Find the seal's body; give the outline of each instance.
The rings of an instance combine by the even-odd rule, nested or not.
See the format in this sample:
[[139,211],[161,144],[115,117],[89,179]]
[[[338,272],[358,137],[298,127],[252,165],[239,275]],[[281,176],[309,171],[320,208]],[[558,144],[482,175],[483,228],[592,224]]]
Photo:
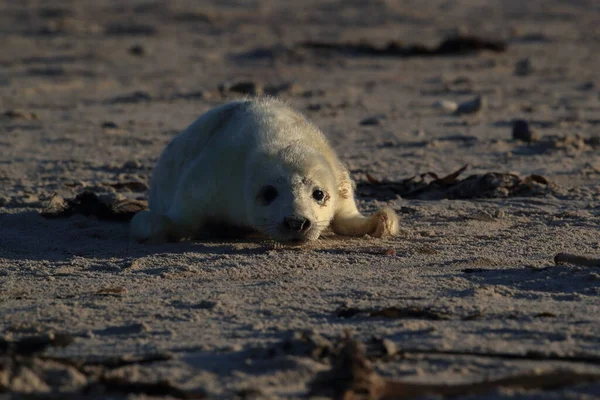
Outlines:
[[131,237],[140,242],[172,240],[195,236],[208,226],[221,225],[241,229],[259,231],[280,242],[303,242],[317,239],[322,231],[330,226],[336,234],[352,236],[372,235],[376,237],[398,234],[398,216],[390,209],[385,207],[370,217],[361,216],[356,207],[354,197],[354,187],[347,170],[341,163],[322,133],[302,116],[275,99],[256,99],[232,102],[208,111],[172,140],[164,150],[153,172],[149,197],[149,210],[136,214],[131,224]]

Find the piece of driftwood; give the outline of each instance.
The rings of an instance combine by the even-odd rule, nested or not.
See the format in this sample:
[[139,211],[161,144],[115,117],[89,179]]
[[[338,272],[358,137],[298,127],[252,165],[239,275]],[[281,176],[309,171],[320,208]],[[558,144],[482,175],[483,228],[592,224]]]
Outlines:
[[462,384],[412,383],[383,378],[377,374],[367,357],[364,345],[348,337],[341,342],[330,370],[318,374],[310,385],[310,395],[319,395],[330,396],[335,399],[352,400],[390,400],[409,399],[427,395],[450,396],[482,394],[498,388],[529,389],[535,389],[539,390],[552,389],[584,383],[600,381],[600,374],[578,372],[566,370],[562,371],[532,372],[527,372],[499,379],[490,379]]
[[371,56],[386,57],[440,56],[474,54],[482,51],[503,52],[506,50],[506,44],[498,40],[491,40],[473,36],[464,35],[451,37],[445,39],[436,46],[432,47],[420,44],[414,45],[407,45],[399,41],[389,41],[385,46],[379,46],[366,42],[360,42],[356,43],[348,42],[343,43],[320,41],[307,41],[299,43],[298,47],[322,51],[341,53],[341,54]]
[[95,193],[88,191],[78,194],[74,199],[64,199],[56,194],[50,198],[45,208],[41,213],[42,216],[48,218],[66,218],[76,214],[81,214],[87,216],[94,216],[101,220],[120,221],[130,221],[136,213],[147,208],[147,202],[139,200],[133,200],[129,199],[106,202],[101,200]]
[[482,174],[471,175],[463,179],[458,178],[467,168],[467,164],[456,171],[446,176],[440,177],[435,173],[429,172],[399,181],[381,181],[367,174],[367,181],[361,181],[357,183],[357,193],[362,196],[373,197],[383,200],[390,200],[399,196],[409,199],[433,200],[446,199],[502,198],[520,196],[539,196],[548,194],[552,192],[554,185],[541,175],[530,175],[523,178],[513,174],[493,172]]

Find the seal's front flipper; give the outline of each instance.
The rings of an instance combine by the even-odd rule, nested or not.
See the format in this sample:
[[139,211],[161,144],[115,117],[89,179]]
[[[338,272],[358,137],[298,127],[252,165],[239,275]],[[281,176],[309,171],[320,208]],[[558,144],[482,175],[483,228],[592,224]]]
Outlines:
[[389,236],[397,236],[399,229],[399,219],[395,212],[390,208],[384,207],[374,214],[370,216],[364,216],[359,213],[354,206],[351,212],[344,213],[342,212],[335,215],[331,225],[333,231],[337,234],[347,236],[363,236],[367,234],[379,238]]
[[149,210],[145,210],[137,213],[132,220],[130,224],[130,237],[134,240],[140,243],[162,243],[168,241],[175,241],[174,232],[171,221],[166,216],[155,213]]
[[384,207],[368,218],[376,220],[376,227],[373,233],[369,233],[371,236],[379,238],[389,236],[396,236],[399,231],[399,219],[396,213],[392,209],[388,207]]

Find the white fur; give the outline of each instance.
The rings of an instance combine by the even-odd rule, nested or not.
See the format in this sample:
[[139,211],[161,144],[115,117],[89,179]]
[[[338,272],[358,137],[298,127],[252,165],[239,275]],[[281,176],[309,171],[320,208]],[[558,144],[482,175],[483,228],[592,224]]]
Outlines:
[[[398,217],[391,209],[385,207],[370,217],[362,216],[357,209],[354,198],[354,186],[347,170],[339,160],[322,133],[302,116],[277,100],[265,98],[233,102],[213,109],[202,115],[183,132],[175,137],[163,152],[153,172],[149,197],[149,210],[138,213],[131,222],[131,237],[140,242],[155,242],[192,237],[211,224],[256,230],[282,242],[316,240],[324,229],[330,225],[336,234],[352,236],[371,235],[377,237],[397,234],[399,228]],[[271,203],[267,202],[267,186],[272,186],[278,194]],[[315,200],[315,190],[321,190],[327,197],[325,202]],[[284,219],[293,223],[284,225]],[[296,221],[309,221],[304,224]]]

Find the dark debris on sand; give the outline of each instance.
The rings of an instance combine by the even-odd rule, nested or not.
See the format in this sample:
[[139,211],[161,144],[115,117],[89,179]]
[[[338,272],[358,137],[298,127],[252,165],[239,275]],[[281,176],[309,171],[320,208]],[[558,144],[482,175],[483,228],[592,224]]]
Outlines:
[[551,370],[542,372],[534,371],[526,371],[502,378],[492,379],[486,378],[464,383],[453,384],[435,383],[414,383],[387,378],[378,374],[368,356],[368,346],[349,337],[345,337],[336,343],[332,356],[331,369],[318,373],[309,385],[311,396],[326,396],[338,399],[391,400],[419,398],[425,396],[436,396],[449,397],[489,393],[500,388],[508,388],[524,390],[542,390],[553,389],[587,383],[600,381],[600,374],[587,373],[565,370]]
[[[450,199],[500,198],[519,196],[542,196],[552,193],[554,185],[541,175],[531,175],[523,178],[513,174],[493,172],[482,174],[471,175],[463,179],[458,178],[467,169],[467,164],[453,173],[441,178],[433,172],[429,172],[399,181],[381,181],[367,174],[367,181],[360,181],[357,185],[357,195],[385,200],[395,199],[399,196],[409,199],[431,200]],[[76,214],[87,216],[94,216],[100,220],[117,221],[125,222],[131,220],[137,212],[147,209],[147,201],[129,199],[119,200],[103,200],[96,193],[85,191],[70,199],[64,199],[57,195],[52,196],[46,203],[46,207],[42,210],[41,215],[47,218],[66,218]],[[112,186],[121,187],[117,184]]]
[[41,213],[42,216],[48,218],[66,218],[76,214],[81,214],[85,216],[94,216],[101,220],[118,221],[124,222],[131,220],[136,213],[147,208],[147,204],[145,201],[128,199],[105,202],[100,199],[96,194],[89,191],[85,191],[72,199],[65,199],[55,194],[48,202],[46,207]]
[[[63,358],[44,355],[45,350],[51,347],[67,347],[75,341],[75,335],[50,333],[44,335],[25,337],[14,340],[0,339],[0,393],[7,392],[23,395],[27,393],[33,398],[80,398],[84,396],[138,395],[155,396],[165,396],[182,399],[203,399],[207,397],[205,390],[184,390],[165,380],[150,382],[144,382],[123,377],[112,377],[107,375],[106,371],[130,365],[138,365],[170,360],[170,356],[162,354],[139,355],[131,357],[109,358],[102,360],[89,360],[73,358]],[[55,396],[48,395],[51,390]]]
[[461,55],[477,53],[482,51],[503,52],[506,50],[506,45],[503,41],[485,39],[473,36],[465,36],[448,37],[434,47],[429,47],[421,44],[415,45],[406,45],[399,41],[390,41],[385,46],[381,47],[366,42],[354,43],[345,43],[314,41],[308,41],[300,43],[299,47],[315,50],[333,52],[351,55],[356,55],[388,57],[434,56]]
[[500,53],[506,51],[507,45],[504,41],[487,39],[469,35],[459,35],[445,38],[437,46],[429,46],[422,44],[407,45],[399,40],[390,40],[382,45],[375,44],[366,41],[356,42],[349,42],[319,41],[315,40],[299,42],[290,46],[277,45],[270,47],[261,47],[233,56],[238,60],[285,60],[295,63],[307,61],[306,51],[357,57],[395,57],[400,58],[442,56],[457,56],[475,54],[485,51]]
[[358,196],[375,197],[382,200],[396,199],[398,195],[402,198],[428,200],[453,199],[502,198],[520,196],[542,196],[552,193],[554,185],[541,175],[530,175],[524,178],[514,174],[494,172],[471,175],[463,179],[458,178],[469,167],[466,165],[453,173],[441,178],[433,172],[429,172],[402,180],[390,182],[378,180],[367,174],[367,181],[357,182],[357,192]]

